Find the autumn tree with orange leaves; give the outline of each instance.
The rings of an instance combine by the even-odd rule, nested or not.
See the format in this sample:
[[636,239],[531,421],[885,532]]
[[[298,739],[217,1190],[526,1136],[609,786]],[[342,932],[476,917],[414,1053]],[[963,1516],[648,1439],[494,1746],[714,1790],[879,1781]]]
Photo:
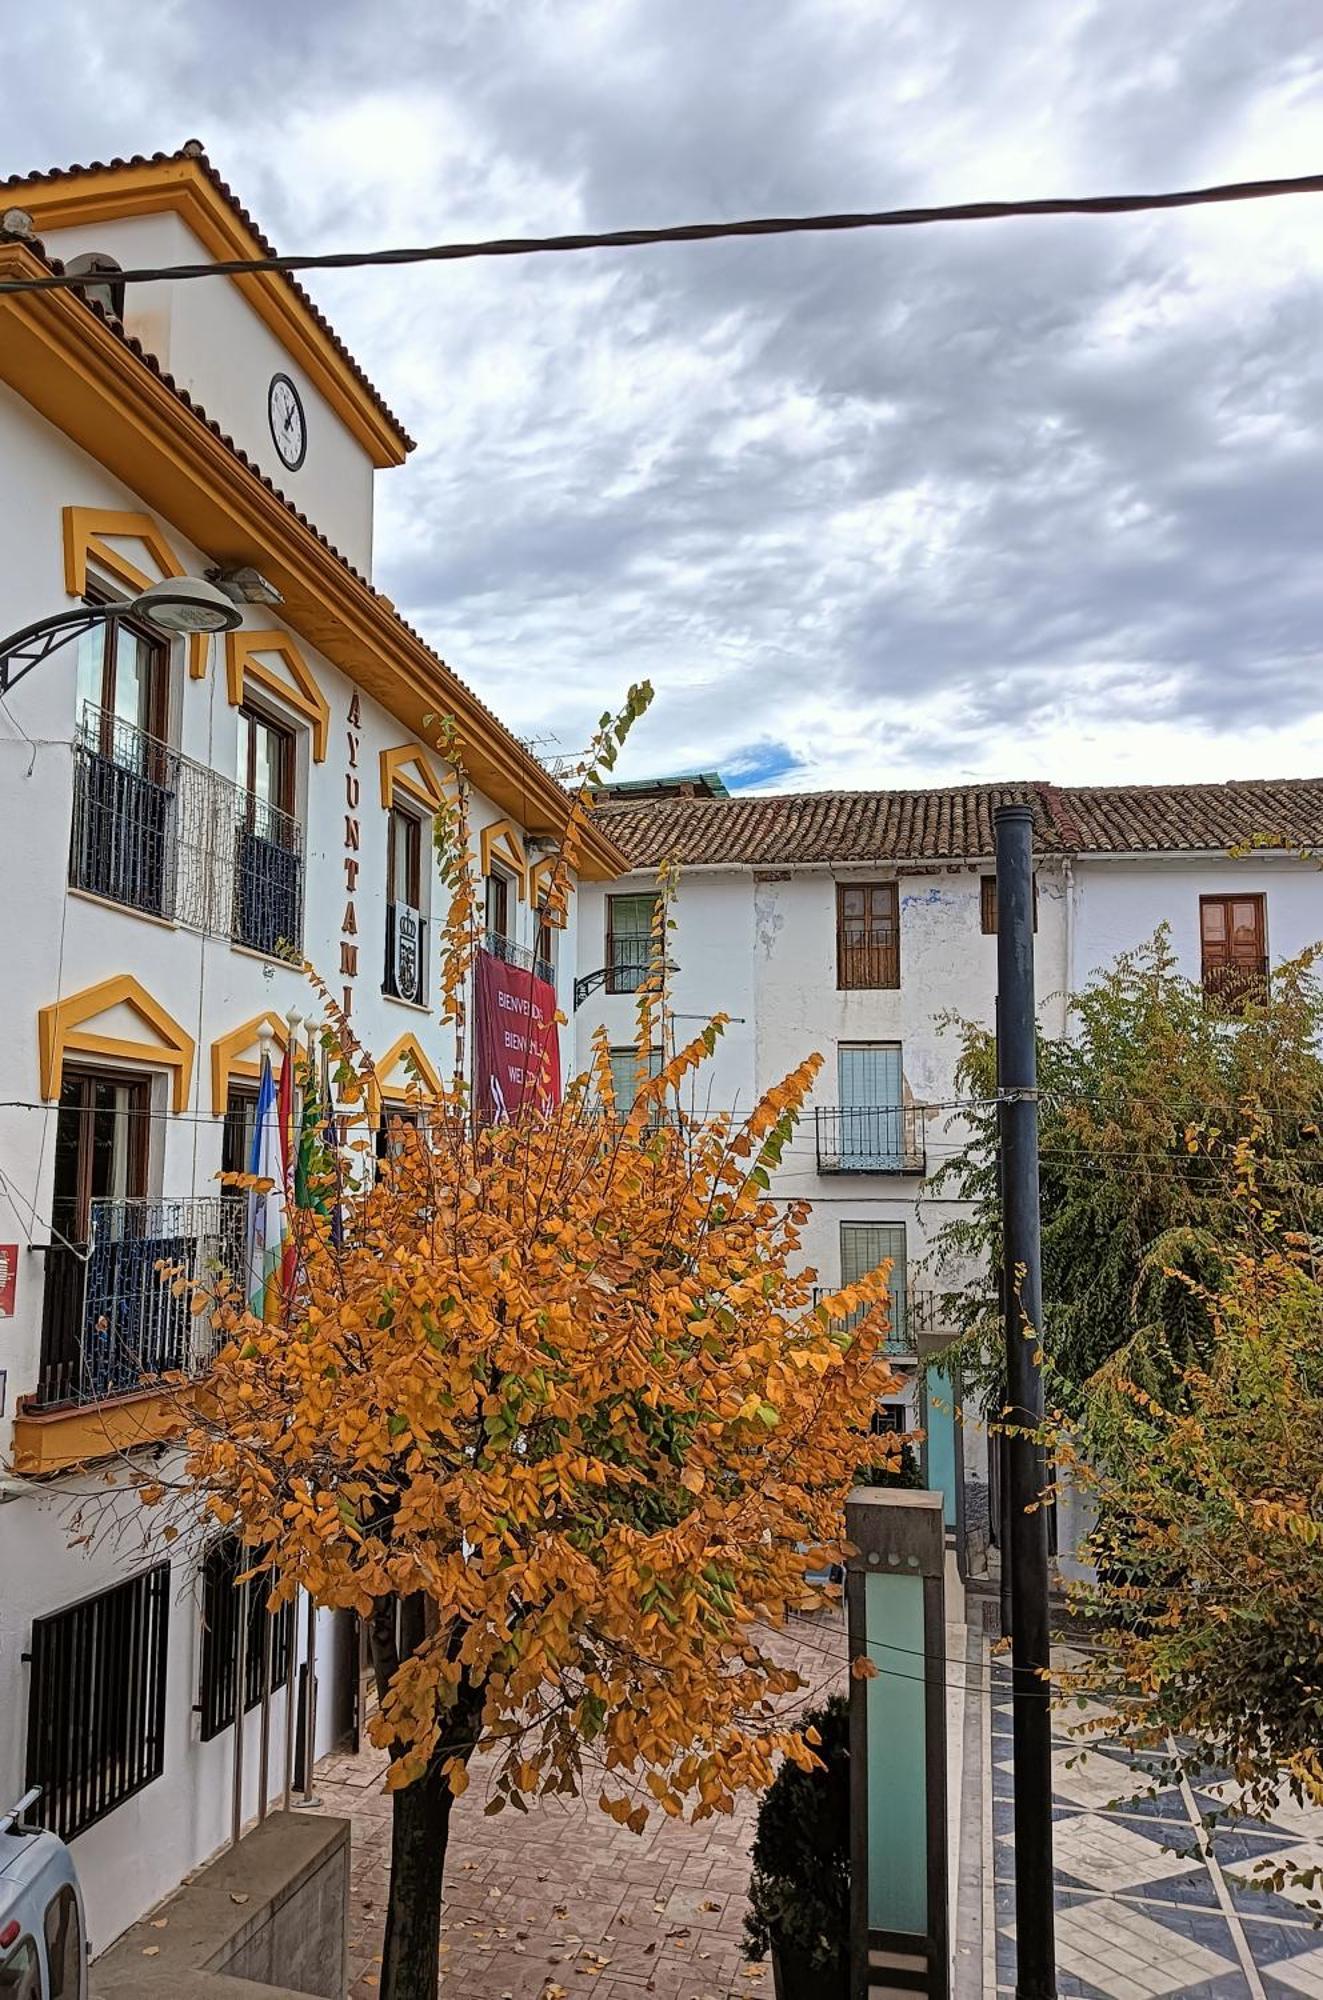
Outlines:
[[[769,1178],[819,1067],[810,1057],[739,1123],[688,1115],[724,1022],[675,1049],[664,1002],[664,915],[637,1011],[640,1050],[665,1036],[660,1074],[641,1062],[634,1104],[615,1104],[605,1036],[560,1105],[484,1129],[460,1074],[436,1098],[418,1093],[418,1128],[400,1125],[378,1182],[341,1194],[335,1219],[310,1207],[297,1213],[298,1280],[282,1326],[224,1307],[228,1338],[188,1427],[188,1476],[212,1516],[239,1531],[275,1604],[299,1591],[368,1620],[380,1707],[370,1734],[391,1752],[392,1856],[381,1993],[389,2000],[436,1995],[443,1872],[452,1803],[482,1756],[490,1813],[589,1788],[612,1819],[639,1831],[651,1812],[702,1819],[770,1780],[778,1755],[808,1764],[813,1749],[793,1725],[797,1677],[774,1660],[764,1630],[823,1600],[808,1576],[842,1551],[843,1507],[873,1407],[895,1385],[882,1356],[887,1270],[812,1307],[813,1270],[797,1269],[803,1211],[769,1200]],[[451,1015],[460,1015],[475,924],[462,795],[443,834],[450,905],[442,983]],[[368,1091],[370,1066],[326,1000],[345,1094]],[[589,796],[622,726],[612,717],[574,809],[556,909]]]

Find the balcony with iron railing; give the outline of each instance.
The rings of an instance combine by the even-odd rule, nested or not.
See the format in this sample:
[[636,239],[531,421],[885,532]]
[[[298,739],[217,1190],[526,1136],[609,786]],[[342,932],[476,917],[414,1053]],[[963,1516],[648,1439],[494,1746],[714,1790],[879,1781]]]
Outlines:
[[820,1107],[815,1110],[815,1134],[818,1172],[824,1174],[848,1173],[921,1175],[927,1170],[922,1110],[911,1104],[873,1107]]
[[[908,1356],[914,1353],[914,1329],[911,1322],[910,1299],[905,1287],[891,1288],[887,1304],[890,1323],[884,1345],[888,1353]],[[876,1307],[861,1307],[841,1316],[838,1323],[848,1331],[853,1331]],[[843,1288],[843,1286],[813,1286],[812,1303],[815,1308]]]
[[[942,1293],[931,1288],[914,1286],[909,1273],[901,1286],[893,1285],[889,1295],[889,1310],[891,1325],[885,1344],[888,1352],[909,1355],[915,1354],[918,1336],[954,1335],[959,1329]],[[844,1287],[818,1286],[813,1287],[812,1302],[815,1307]],[[841,1324],[850,1330],[858,1325],[870,1309],[861,1307],[842,1318]]]
[[490,929],[484,935],[484,947],[490,954],[508,965],[530,972],[538,979],[555,987],[555,969],[551,962],[527,947],[518,944],[501,933]]
[[74,744],[74,803],[69,862],[70,886],[208,935],[221,936],[271,957],[299,952],[302,942],[304,890],[303,831],[297,819],[114,715],[89,705],[84,711]]
[[224,1276],[237,1283],[242,1275],[246,1205],[243,1197],[219,1196],[93,1201],[86,1243],[51,1242],[45,1249],[45,1284],[38,1384],[28,1406],[37,1410],[97,1404],[203,1372],[215,1348],[211,1314],[193,1311],[194,1288],[213,1286]]

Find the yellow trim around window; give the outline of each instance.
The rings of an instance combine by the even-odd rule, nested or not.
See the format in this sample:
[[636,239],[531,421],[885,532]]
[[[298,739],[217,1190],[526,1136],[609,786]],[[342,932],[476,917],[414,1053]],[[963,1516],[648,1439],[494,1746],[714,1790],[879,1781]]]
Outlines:
[[[172,1078],[172,1109],[178,1114],[187,1106],[195,1051],[195,1041],[132,974],[120,974],[38,1010],[41,1093],[46,1101],[59,1098],[65,1058],[74,1055],[143,1063],[170,1070]],[[127,1005],[159,1039],[142,1041],[98,1033],[87,1025],[120,1004]]]
[[[69,505],[62,510],[65,577],[67,594],[81,598],[87,595],[89,558],[134,593],[145,590],[154,582],[186,574],[159,525],[149,514],[89,508]],[[189,679],[203,679],[207,672],[210,638],[203,632],[191,634],[188,641]],[[156,564],[158,575],[153,577],[104,539],[109,536],[141,543]]]
[[516,881],[519,900],[526,901],[528,894],[528,863],[521,834],[512,821],[503,819],[483,828],[480,833],[480,859],[481,871],[484,876],[491,873],[493,861],[498,861],[512,872]]
[[399,793],[430,815],[442,810],[447,802],[442,782],[432,769],[423,746],[414,741],[380,751],[381,794],[383,809],[391,810]]
[[[311,725],[314,762],[326,761],[331,710],[304,657],[283,630],[252,631],[241,628],[226,635],[227,694],[231,706],[238,706],[243,702],[247,685],[251,682],[277,696],[304,717]],[[274,652],[283,662],[290,678],[285,679],[258,655]]]
[[414,1087],[414,1076],[406,1070],[405,1088],[392,1091],[389,1086],[392,1075],[407,1054],[411,1058],[423,1086],[435,1096],[440,1096],[443,1086],[439,1073],[415,1033],[405,1031],[391,1046],[384,1056],[374,1064],[369,1087],[369,1109],[373,1125],[379,1120],[384,1102],[389,1099],[402,1100],[409,1088]]
[[[528,894],[531,907],[537,912],[544,895],[544,883],[549,890],[556,867],[556,856],[547,856],[531,863],[528,875]],[[554,928],[563,928],[567,919],[564,911],[546,919]],[[566,885],[567,896],[574,894],[575,884],[572,874],[567,876]]]
[[231,1078],[255,1081],[260,1077],[260,1061],[244,1059],[244,1052],[256,1044],[264,1027],[269,1028],[274,1046],[283,1054],[288,1045],[288,1024],[280,1014],[270,1009],[255,1015],[228,1034],[215,1039],[211,1046],[212,1111],[216,1117],[224,1116]]

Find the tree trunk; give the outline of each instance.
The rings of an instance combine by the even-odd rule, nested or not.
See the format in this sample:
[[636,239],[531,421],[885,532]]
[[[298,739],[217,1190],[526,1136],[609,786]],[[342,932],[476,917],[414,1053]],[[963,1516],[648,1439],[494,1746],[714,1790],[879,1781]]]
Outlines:
[[[444,1871],[454,1796],[441,1768],[453,1756],[469,1757],[481,1714],[482,1696],[463,1677],[456,1702],[447,1715],[437,1747],[423,1777],[393,1794],[391,1864],[379,2000],[437,2000]],[[409,1657],[422,1642],[428,1622],[423,1598],[379,1602],[371,1623],[373,1659],[379,1694],[383,1697],[401,1660]]]
[[444,1868],[453,1795],[436,1758],[423,1777],[393,1795],[391,1869],[380,1988],[381,2000],[438,2000],[439,1952]]

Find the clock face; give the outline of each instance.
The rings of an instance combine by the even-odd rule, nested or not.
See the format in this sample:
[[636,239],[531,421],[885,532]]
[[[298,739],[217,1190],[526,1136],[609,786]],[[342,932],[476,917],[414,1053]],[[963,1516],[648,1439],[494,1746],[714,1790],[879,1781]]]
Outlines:
[[271,378],[268,394],[268,421],[274,443],[282,462],[291,471],[299,469],[305,458],[307,446],[307,432],[305,412],[295,385],[286,375],[278,373]]

